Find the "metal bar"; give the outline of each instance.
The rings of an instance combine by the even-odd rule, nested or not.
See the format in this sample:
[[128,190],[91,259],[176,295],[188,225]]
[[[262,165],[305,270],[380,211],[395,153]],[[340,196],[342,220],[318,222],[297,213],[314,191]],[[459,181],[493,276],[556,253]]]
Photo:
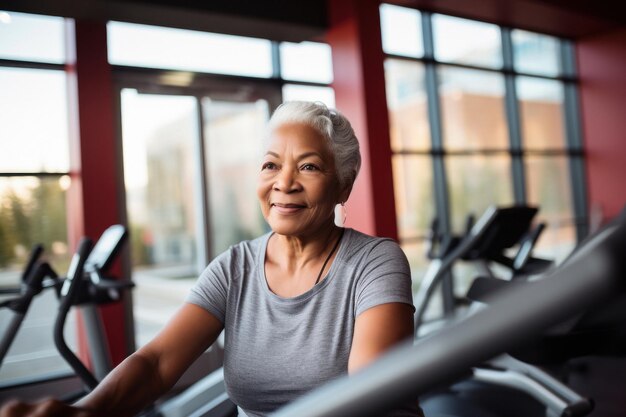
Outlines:
[[0,67],[7,67],[20,68],[33,69],[52,70],[65,71],[65,63],[49,63],[43,62],[25,61],[5,59],[0,59]]
[[[516,75],[511,72],[504,74],[505,84],[505,106],[509,140],[511,152],[511,170],[513,182],[514,197],[517,204],[522,204],[526,203],[526,190],[524,164],[522,159],[523,145],[520,118],[515,80]],[[511,35],[511,30],[507,28],[502,28],[501,32],[502,40],[502,47],[504,67],[512,71],[514,67],[513,56],[513,49]]]
[[478,70],[493,73],[527,76],[539,79],[552,80],[557,80],[567,82],[578,82],[578,78],[573,75],[564,74],[556,76],[545,75],[514,70],[512,67],[508,68],[505,66],[501,68],[485,67],[474,65],[455,62],[445,62],[437,60],[433,57],[421,57],[419,58],[387,53],[384,55],[388,59],[399,60],[409,62],[418,62],[426,64],[441,65],[449,67],[472,70]]
[[271,49],[272,71],[272,78],[277,79],[282,79],[282,69],[281,65],[280,46],[280,42],[273,41],[271,44]]
[[66,175],[70,175],[70,172],[0,172],[0,176],[5,177],[28,177],[32,176],[39,177],[60,177]]
[[68,346],[64,338],[64,328],[67,315],[78,293],[84,269],[84,263],[91,250],[92,244],[89,239],[83,238],[79,243],[79,247],[72,259],[67,276],[60,293],[60,298],[58,311],[54,326],[53,336],[55,345],[60,354],[72,368],[81,379],[89,391],[96,387],[98,382],[92,374],[76,356]]
[[207,151],[206,146],[208,139],[205,135],[206,129],[205,123],[203,97],[196,97],[196,107],[197,135],[194,142],[196,156],[195,163],[195,170],[197,181],[194,186],[195,205],[198,209],[198,219],[196,223],[197,254],[196,265],[196,272],[199,274],[208,264],[211,258],[212,247],[211,236],[211,222],[209,200],[209,190],[211,178],[209,178],[207,167]]
[[[121,96],[123,87],[119,85],[115,85],[114,104],[114,112],[117,116],[115,121],[116,135],[116,148],[118,157],[118,161],[116,173],[116,180],[117,198],[119,202],[118,208],[119,212],[118,214],[121,225],[130,225],[127,207],[125,180],[124,162],[123,129],[122,124],[123,120]],[[123,294],[122,301],[124,316],[124,333],[126,344],[126,353],[130,354],[136,350],[135,320],[133,312],[134,311],[132,294],[130,291]],[[122,277],[132,279],[132,270],[131,245],[126,245],[122,250],[120,257],[121,260],[120,265]]]
[[12,312],[13,316],[10,321],[6,330],[2,336],[0,343],[0,368],[2,364],[4,359],[4,358],[10,347],[23,321],[25,314],[22,313]]
[[[585,176],[585,164],[581,157],[568,157],[570,179],[572,186],[572,191],[574,216],[577,220],[575,224],[578,242],[580,241],[587,235],[589,227],[587,222],[588,216],[587,193],[586,186],[587,182]],[[567,147],[573,151],[583,152],[583,148],[582,129],[580,123],[579,111],[580,107],[577,87],[576,83],[570,82],[564,82],[564,118]],[[567,41],[560,41],[560,57],[562,72],[566,74],[575,74],[575,52],[572,43]]]
[[557,413],[556,415],[561,415],[563,411],[567,408],[568,403],[557,395],[544,387],[536,381],[520,373],[504,370],[505,371],[478,368],[474,370],[473,376],[475,380],[490,383],[501,386],[507,386],[522,391],[539,400],[547,409]]
[[482,155],[486,156],[490,155],[503,156],[510,155],[513,157],[522,157],[530,155],[535,156],[548,156],[583,157],[585,153],[583,149],[544,149],[540,150],[536,149],[521,149],[517,150],[501,149],[476,149],[454,150],[415,150],[406,149],[402,150],[394,151],[394,155],[408,155],[431,156],[469,156]]
[[184,73],[190,73],[194,75],[191,87],[201,87],[205,81],[228,82],[228,81],[243,82],[249,82],[261,85],[276,86],[281,86],[286,83],[310,86],[327,87],[331,87],[331,84],[313,81],[295,80],[285,80],[281,78],[277,78],[273,76],[269,78],[265,78],[228,74],[172,70],[144,67],[137,67],[117,65],[112,65],[113,76],[117,80],[124,78],[136,76],[145,77],[151,77],[162,80],[163,76]]
[[112,362],[108,348],[108,344],[105,330],[97,308],[94,304],[85,304],[80,307],[85,326],[88,341],[90,358],[93,366],[93,373],[97,380],[101,380],[113,369]]
[[582,397],[563,383],[541,369],[537,367],[518,360],[512,357],[508,356],[504,362],[506,364],[514,371],[526,374],[546,387],[562,398],[569,402],[581,401]]
[[[443,136],[441,121],[441,105],[438,93],[438,81],[436,64],[429,62],[425,64],[425,79],[428,108],[428,116],[431,134],[431,149],[438,151],[444,149]],[[445,162],[443,156],[434,156],[432,161],[435,198],[435,204],[442,231],[451,234],[450,203],[445,168]],[[421,14],[422,20],[422,33],[424,45],[424,57],[434,57],[434,43],[432,29],[432,15],[425,12]],[[450,313],[455,309],[453,278],[451,274],[445,274],[441,283],[441,287],[444,313]]]
[[429,302],[438,284],[444,280],[450,274],[452,266],[471,248],[475,246],[477,241],[483,237],[495,219],[497,214],[497,207],[491,206],[472,228],[469,233],[455,249],[441,260],[437,259],[432,261],[426,274],[420,283],[420,287],[415,297],[414,305],[416,309],[415,316],[415,333],[417,334],[422,323],[425,312]]

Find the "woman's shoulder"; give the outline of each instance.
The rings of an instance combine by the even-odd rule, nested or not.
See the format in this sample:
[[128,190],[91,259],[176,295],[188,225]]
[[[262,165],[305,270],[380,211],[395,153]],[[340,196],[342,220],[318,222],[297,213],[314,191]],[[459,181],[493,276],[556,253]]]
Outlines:
[[387,254],[390,256],[394,257],[399,255],[404,256],[402,250],[396,241],[390,238],[384,237],[378,237],[369,235],[354,229],[346,229],[348,237],[347,242],[347,255],[351,257],[357,256],[360,254],[363,256],[368,256],[374,254]]

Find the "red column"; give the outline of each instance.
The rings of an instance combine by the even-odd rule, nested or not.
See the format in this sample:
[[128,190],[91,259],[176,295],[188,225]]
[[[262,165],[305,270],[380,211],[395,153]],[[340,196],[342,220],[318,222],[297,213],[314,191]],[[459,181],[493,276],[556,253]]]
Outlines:
[[347,225],[366,233],[397,239],[398,234],[397,229],[394,199],[388,114],[385,91],[384,68],[379,15],[379,1],[369,0],[328,0],[330,28],[326,38],[332,49],[334,76],[333,86],[335,90],[337,108],[349,118],[360,141],[363,162],[359,176],[347,205],[348,212]]
[[605,221],[617,215],[626,204],[626,187],[623,182],[626,177],[626,165],[624,161],[626,154],[626,142],[623,135],[626,130],[626,120],[623,115],[623,110],[626,103],[626,47],[626,28],[578,40],[576,44],[580,82],[581,112],[586,158],[586,171],[588,179],[589,206],[591,210],[601,209]]
[[[76,248],[78,241],[83,235],[95,241],[107,227],[121,222],[119,195],[117,176],[121,156],[117,153],[116,124],[111,68],[108,63],[107,50],[106,21],[76,20],[74,26],[68,29],[68,74],[70,94],[71,134],[72,185],[69,192],[69,213],[68,224],[71,247]],[[126,355],[124,324],[124,311],[120,302],[100,309],[107,334],[113,361],[118,364]],[[81,355],[85,358],[85,348],[84,337],[80,337]]]

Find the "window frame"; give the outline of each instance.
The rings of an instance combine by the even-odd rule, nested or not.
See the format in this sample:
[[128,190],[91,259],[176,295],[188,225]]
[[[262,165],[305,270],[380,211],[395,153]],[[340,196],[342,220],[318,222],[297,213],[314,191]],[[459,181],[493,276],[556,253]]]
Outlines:
[[[15,389],[24,386],[29,386],[45,382],[60,381],[64,384],[72,386],[79,379],[67,364],[65,369],[61,369],[34,375],[16,377],[0,382],[0,390]],[[71,121],[68,119],[68,149],[69,163],[68,170],[58,171],[8,171],[0,170],[0,179],[6,179],[24,177],[33,177],[42,180],[59,179],[63,177],[72,177],[72,165],[71,144],[72,140]],[[51,62],[14,59],[9,59],[0,57],[0,68],[8,68],[62,72],[65,76],[69,83],[70,76],[66,58],[65,62],[59,63]],[[69,119],[72,119],[72,108],[70,104],[72,100],[68,93],[66,104],[68,108]],[[63,16],[63,23],[66,28],[73,23],[72,19]],[[68,212],[73,211],[72,206],[68,203],[67,208]],[[67,37],[67,29],[64,36]]]
[[[582,142],[582,132],[579,120],[578,79],[575,68],[574,44],[571,40],[559,38],[559,58],[561,66],[560,74],[553,76],[515,70],[513,62],[513,43],[511,33],[513,28],[499,25],[502,45],[502,68],[497,68],[452,62],[443,62],[436,59],[435,54],[433,25],[432,20],[434,13],[407,6],[401,6],[410,9],[417,10],[420,14],[420,21],[415,23],[422,29],[423,54],[420,58],[383,52],[383,61],[392,60],[420,63],[423,67],[431,145],[429,150],[391,150],[392,158],[413,155],[430,157],[432,161],[432,169],[434,197],[440,232],[453,233],[451,221],[451,202],[446,171],[446,158],[452,155],[485,155],[505,153],[511,157],[511,177],[513,184],[514,203],[523,204],[528,202],[527,188],[524,161],[527,156],[562,156],[567,159],[573,205],[572,210],[573,218],[568,220],[575,226],[577,242],[581,240],[588,234],[588,213],[584,165],[585,155]],[[503,150],[479,149],[450,151],[446,147],[443,139],[442,124],[442,109],[439,90],[438,69],[443,66],[464,69],[485,71],[504,75],[505,84],[505,114],[508,131],[508,148]],[[536,79],[555,80],[563,84],[564,94],[562,105],[565,141],[563,149],[530,150],[524,147],[522,138],[520,109],[517,95],[516,78],[521,76]],[[442,282],[441,288],[444,313],[452,312],[455,306],[454,284],[452,275],[448,274]],[[427,235],[400,238],[400,243],[415,244],[426,241]]]

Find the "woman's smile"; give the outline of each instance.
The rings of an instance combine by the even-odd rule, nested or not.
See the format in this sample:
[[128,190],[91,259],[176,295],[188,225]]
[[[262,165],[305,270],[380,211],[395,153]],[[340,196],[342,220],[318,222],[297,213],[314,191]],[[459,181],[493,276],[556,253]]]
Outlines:
[[270,207],[280,214],[285,215],[289,215],[298,213],[302,211],[308,207],[306,205],[290,203],[272,203]]

